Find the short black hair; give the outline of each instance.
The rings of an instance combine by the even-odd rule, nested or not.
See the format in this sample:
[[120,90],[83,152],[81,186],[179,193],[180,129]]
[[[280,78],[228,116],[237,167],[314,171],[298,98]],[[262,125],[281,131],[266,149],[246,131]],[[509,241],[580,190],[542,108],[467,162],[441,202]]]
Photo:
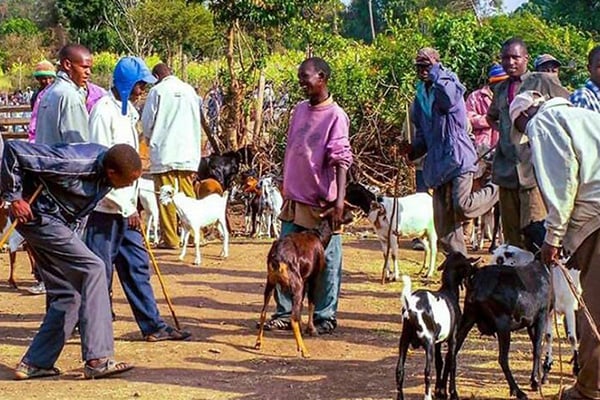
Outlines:
[[82,54],[91,54],[90,50],[86,46],[79,44],[76,43],[72,44],[68,44],[62,47],[59,51],[58,55],[59,61],[68,60],[72,61],[77,55]]
[[121,176],[129,176],[134,173],[142,170],[142,163],[139,155],[136,149],[127,144],[116,144],[108,149],[105,154],[103,161],[103,165],[105,169],[112,169]]
[[597,45],[589,52],[588,57],[588,65],[591,65],[594,59],[600,55],[600,45]]
[[172,73],[170,69],[167,64],[163,63],[158,63],[160,64],[155,65],[152,70],[152,74],[156,76],[168,76]]
[[528,55],[528,51],[527,46],[523,39],[520,37],[512,37],[504,42],[502,45],[501,50],[503,51],[511,46],[516,45],[518,45],[522,47]]
[[323,77],[326,81],[330,78],[331,74],[331,69],[328,63],[323,59],[319,57],[310,57],[302,62],[301,67],[307,65],[312,65],[317,72],[323,72]]

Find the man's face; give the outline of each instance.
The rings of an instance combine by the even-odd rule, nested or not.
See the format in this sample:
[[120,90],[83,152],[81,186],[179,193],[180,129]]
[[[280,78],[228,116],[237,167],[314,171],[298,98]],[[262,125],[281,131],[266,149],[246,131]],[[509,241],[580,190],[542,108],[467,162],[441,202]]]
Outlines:
[[129,176],[125,176],[112,169],[108,168],[106,172],[109,180],[111,184],[114,188],[121,188],[130,186],[141,176],[142,172],[141,170],[136,171],[132,172]]
[[52,83],[54,79],[53,77],[49,76],[39,76],[41,77],[36,77],[37,82],[39,83],[40,89],[41,90],[42,90]]
[[146,82],[140,81],[135,84],[131,92],[129,99],[132,103],[133,102],[137,101],[144,91],[146,86]]
[[429,72],[431,68],[431,66],[426,64],[416,64],[415,66],[417,74],[418,79],[424,82],[430,81],[429,76]]
[[597,53],[595,57],[592,60],[592,64],[588,65],[588,69],[590,76],[591,81],[597,85],[598,86],[600,86],[600,53]]
[[517,78],[524,74],[527,70],[527,65],[529,58],[526,50],[519,44],[512,44],[502,49],[501,58],[501,63],[508,76],[512,78]]
[[324,89],[325,85],[323,77],[323,73],[317,71],[312,63],[305,63],[300,66],[298,73],[298,78],[300,87],[308,98],[312,98],[319,97],[322,93]]
[[76,54],[70,59],[64,60],[63,67],[71,79],[76,84],[80,87],[85,87],[89,78],[91,74],[91,70],[93,65],[93,59],[90,53],[82,52]]
[[559,65],[553,62],[548,62],[543,64],[538,67],[538,72],[548,73],[551,74],[558,76],[559,74]]

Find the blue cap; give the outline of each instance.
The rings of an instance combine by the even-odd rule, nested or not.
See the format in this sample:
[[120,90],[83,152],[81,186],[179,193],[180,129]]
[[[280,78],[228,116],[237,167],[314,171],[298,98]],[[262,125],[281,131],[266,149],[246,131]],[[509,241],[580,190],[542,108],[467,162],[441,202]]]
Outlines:
[[153,76],[149,69],[141,58],[128,56],[120,59],[117,63],[113,72],[113,85],[117,90],[121,98],[122,106],[122,114],[127,115],[127,106],[129,97],[136,83],[143,81],[152,84],[156,82],[157,78]]

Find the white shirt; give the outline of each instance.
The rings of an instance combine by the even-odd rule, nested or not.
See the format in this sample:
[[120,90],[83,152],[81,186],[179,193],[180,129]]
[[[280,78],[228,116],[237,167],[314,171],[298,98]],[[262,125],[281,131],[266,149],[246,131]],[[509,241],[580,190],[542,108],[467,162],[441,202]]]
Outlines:
[[584,239],[600,227],[600,114],[589,110],[573,107],[566,99],[556,97],[545,102],[534,117],[527,123],[526,132],[531,146],[533,163],[538,183],[548,209],[546,220],[546,234],[545,241],[549,244],[557,247],[562,244],[568,252],[574,252]]
[[[89,141],[110,147],[116,144],[128,144],[139,151],[138,133],[135,126],[139,119],[139,115],[132,103],[128,101],[127,115],[121,115],[121,102],[114,97],[113,93],[110,91],[95,104],[90,115],[89,126]],[[113,214],[120,214],[124,217],[128,217],[137,212],[137,205],[138,191],[137,181],[131,186],[118,189],[112,189],[96,206],[95,211]]]
[[150,173],[164,173],[172,170],[189,171],[197,171],[200,162],[201,142],[201,122],[200,118],[201,100],[197,95],[193,87],[174,76],[170,75],[154,86],[149,92],[142,114],[142,122],[144,135],[147,139],[150,150]]

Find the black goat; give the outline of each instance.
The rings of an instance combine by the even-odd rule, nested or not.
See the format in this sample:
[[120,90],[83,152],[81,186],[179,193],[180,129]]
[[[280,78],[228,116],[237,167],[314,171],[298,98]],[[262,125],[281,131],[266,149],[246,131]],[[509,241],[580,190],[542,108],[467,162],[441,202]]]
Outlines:
[[[473,265],[478,259],[466,259],[461,253],[451,253],[438,269],[442,271],[442,285],[438,291],[420,290],[411,293],[411,280],[407,275],[403,275],[404,286],[402,291],[403,305],[402,313],[403,317],[402,330],[399,346],[399,357],[396,369],[396,381],[398,393],[397,400],[403,400],[404,365],[410,344],[413,348],[424,347],[426,354],[425,379],[425,399],[431,399],[431,364],[435,356],[436,379],[435,392],[435,398],[447,398],[446,384],[449,373],[450,377],[451,399],[458,399],[455,389],[456,369],[456,337],[461,314],[459,304],[459,290],[464,280],[472,274],[476,268]],[[442,361],[441,348],[443,342],[447,342],[448,348],[445,362]]]
[[221,185],[224,191],[229,189],[233,180],[238,173],[241,164],[250,164],[253,158],[253,152],[250,146],[246,146],[236,151],[231,151],[220,154],[213,154],[207,157],[202,158],[199,165],[196,180],[201,181],[210,178],[217,180]]
[[[542,343],[549,313],[552,307],[552,294],[550,284],[550,274],[547,268],[537,260],[525,266],[510,268],[504,266],[492,265],[481,268],[468,280],[463,312],[457,337],[457,353],[459,352],[466,337],[475,324],[483,335],[496,335],[499,346],[499,356],[498,360],[509,386],[511,396],[516,395],[517,399],[527,399],[527,395],[519,388],[509,368],[508,358],[512,331],[526,328],[533,345],[533,365],[530,381],[532,390],[538,390],[540,383],[540,361],[542,350]],[[455,382],[451,382],[450,392],[456,392]]]

